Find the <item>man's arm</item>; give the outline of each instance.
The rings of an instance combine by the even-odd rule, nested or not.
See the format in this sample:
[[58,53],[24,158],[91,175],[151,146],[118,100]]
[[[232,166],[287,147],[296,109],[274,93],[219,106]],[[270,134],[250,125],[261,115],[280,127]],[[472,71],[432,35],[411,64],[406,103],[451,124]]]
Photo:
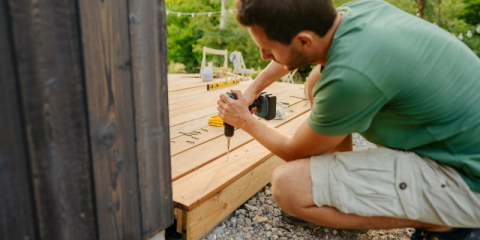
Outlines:
[[245,98],[249,104],[253,103],[253,102],[263,90],[269,86],[274,82],[290,72],[284,68],[284,66],[272,60],[267,67],[258,75],[249,87],[245,90],[243,94]]
[[237,95],[238,100],[234,100],[225,95],[221,95],[218,108],[220,117],[231,125],[239,127],[251,135],[264,146],[273,153],[286,161],[290,161],[324,153],[333,148],[345,139],[347,135],[331,136],[324,135],[317,133],[310,128],[307,121],[301,124],[293,136],[288,135],[281,132],[276,129],[270,127],[263,122],[259,121],[252,115],[248,111],[248,104],[240,91],[236,90],[232,91]]

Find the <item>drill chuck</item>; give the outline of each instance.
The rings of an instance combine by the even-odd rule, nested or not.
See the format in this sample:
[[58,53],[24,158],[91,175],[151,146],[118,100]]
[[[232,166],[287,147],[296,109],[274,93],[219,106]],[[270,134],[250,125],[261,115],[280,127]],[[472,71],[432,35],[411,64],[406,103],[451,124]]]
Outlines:
[[227,137],[232,137],[234,134],[234,127],[229,124],[224,122],[224,135]]

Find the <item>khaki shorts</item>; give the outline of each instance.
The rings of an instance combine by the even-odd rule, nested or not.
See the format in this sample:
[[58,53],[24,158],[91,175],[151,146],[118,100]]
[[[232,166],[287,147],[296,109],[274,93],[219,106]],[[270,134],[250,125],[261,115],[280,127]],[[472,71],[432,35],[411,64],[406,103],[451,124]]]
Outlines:
[[455,227],[480,227],[480,194],[472,191],[458,173],[450,167],[412,153],[383,148],[360,151],[329,154],[311,157],[310,168],[313,185],[313,193],[314,201],[317,206],[329,206],[337,208],[340,212],[365,216],[383,216],[404,219],[416,220],[422,222]]

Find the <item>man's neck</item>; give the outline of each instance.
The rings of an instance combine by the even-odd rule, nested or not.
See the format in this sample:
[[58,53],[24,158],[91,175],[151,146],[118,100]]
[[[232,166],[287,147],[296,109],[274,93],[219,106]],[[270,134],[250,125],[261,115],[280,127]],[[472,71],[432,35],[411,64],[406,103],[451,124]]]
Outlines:
[[315,53],[318,57],[314,63],[316,64],[320,64],[325,67],[328,52],[332,43],[334,35],[339,26],[341,22],[343,17],[342,14],[338,13],[331,27],[324,37],[319,38],[319,40],[317,43],[317,48],[315,49],[318,49]]

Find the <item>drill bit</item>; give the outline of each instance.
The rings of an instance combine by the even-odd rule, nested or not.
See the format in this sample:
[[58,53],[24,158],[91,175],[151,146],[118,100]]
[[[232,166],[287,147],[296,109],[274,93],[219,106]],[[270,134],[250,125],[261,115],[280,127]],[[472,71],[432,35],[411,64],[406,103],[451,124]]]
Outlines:
[[229,158],[229,153],[230,141],[231,137],[227,137],[227,161]]

